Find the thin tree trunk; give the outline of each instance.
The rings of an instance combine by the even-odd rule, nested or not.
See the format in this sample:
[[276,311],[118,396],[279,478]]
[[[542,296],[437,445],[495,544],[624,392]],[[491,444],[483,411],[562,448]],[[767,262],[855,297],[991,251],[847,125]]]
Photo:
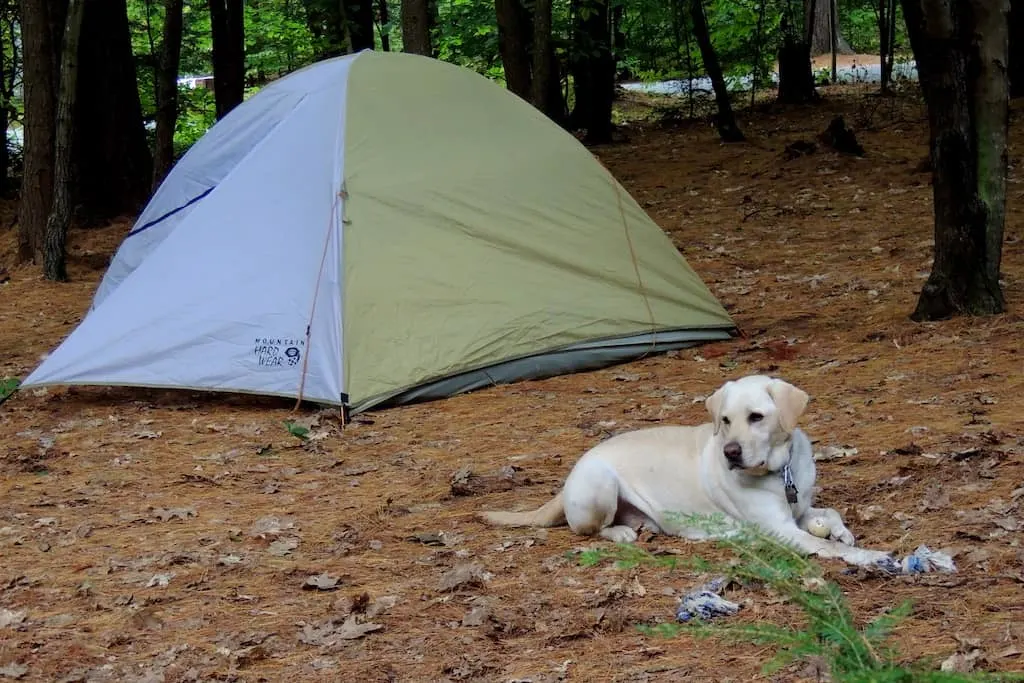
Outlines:
[[378,18],[380,29],[379,33],[381,45],[381,51],[387,52],[390,51],[390,35],[387,26],[390,20],[389,11],[387,0],[378,0]]
[[410,53],[431,56],[432,54],[430,29],[431,25],[428,0],[401,0],[401,16],[403,51]]
[[880,42],[880,91],[884,94],[890,93],[890,78],[891,74],[887,68],[888,65],[887,58],[889,50],[889,24],[891,19],[888,9],[890,4],[890,0],[879,0],[878,5],[878,22]]
[[0,128],[3,132],[4,137],[0,146],[0,198],[5,197],[8,190],[8,182],[10,163],[9,147],[7,137],[7,132],[9,124],[10,104],[10,93],[6,90],[7,76],[7,66],[3,46],[0,46],[0,94]]
[[829,0],[830,13],[829,16],[829,34],[831,57],[831,80],[834,85],[837,80],[837,62],[838,40],[838,31],[837,0]]
[[718,111],[716,119],[716,125],[721,139],[725,142],[739,142],[745,139],[736,122],[723,74],[711,41],[703,6],[702,0],[689,0],[691,15],[694,27],[694,33],[698,43],[706,71],[712,83],[715,94]]
[[533,32],[533,18],[520,0],[495,0],[495,8],[497,20],[499,51],[503,65],[508,89],[525,100],[530,101],[532,90],[532,75],[530,54]]
[[71,216],[71,183],[72,165],[71,148],[74,132],[73,119],[77,89],[78,53],[84,9],[87,0],[69,0],[63,39],[61,74],[57,108],[53,197],[52,207],[46,224],[43,271],[46,279],[56,281],[66,281],[66,238]]
[[1011,0],[1009,15],[1009,67],[1010,95],[1015,98],[1024,95],[1024,0]]
[[533,29],[532,100],[535,107],[560,124],[564,122],[564,105],[559,84],[557,59],[552,45],[552,0],[536,0],[534,8]]
[[153,180],[152,187],[154,191],[162,181],[173,164],[174,150],[174,136],[178,114],[178,91],[177,80],[179,73],[183,24],[183,0],[165,0],[165,16],[159,70],[157,76],[157,101]]
[[1009,105],[1007,70],[1008,44],[1007,0],[902,0],[904,14],[929,115],[934,211],[934,260],[932,270],[921,292],[912,320],[934,320],[962,314],[981,315],[1001,313],[1006,306],[999,281],[1005,214]]
[[52,202],[53,182],[53,163],[56,128],[56,90],[58,66],[57,48],[59,41],[54,36],[56,27],[54,3],[37,0],[21,0],[21,25],[24,103],[23,134],[24,167],[19,211],[18,258],[22,262],[41,263],[46,224]]
[[212,58],[213,64],[216,117],[219,121],[244,100],[245,57],[244,46],[244,11],[242,0],[209,0],[212,38]]

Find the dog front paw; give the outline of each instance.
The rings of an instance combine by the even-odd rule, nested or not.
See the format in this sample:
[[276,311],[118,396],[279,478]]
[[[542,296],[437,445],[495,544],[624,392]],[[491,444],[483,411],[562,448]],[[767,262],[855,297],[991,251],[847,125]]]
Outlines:
[[844,526],[837,529],[833,529],[831,538],[838,542],[852,547],[856,545],[856,539],[850,530]]
[[623,525],[602,528],[600,532],[600,536],[605,539],[617,543],[634,543],[638,538],[638,532],[631,527]]

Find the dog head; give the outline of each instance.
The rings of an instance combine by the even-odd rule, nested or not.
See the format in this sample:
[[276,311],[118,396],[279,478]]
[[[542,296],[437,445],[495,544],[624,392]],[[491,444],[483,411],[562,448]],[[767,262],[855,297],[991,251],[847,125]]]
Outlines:
[[789,456],[786,446],[799,418],[806,408],[809,398],[807,393],[782,380],[760,375],[753,375],[727,382],[706,399],[705,405],[713,420],[716,449],[721,449],[720,455],[729,469],[739,469],[751,474],[765,474],[782,468]]

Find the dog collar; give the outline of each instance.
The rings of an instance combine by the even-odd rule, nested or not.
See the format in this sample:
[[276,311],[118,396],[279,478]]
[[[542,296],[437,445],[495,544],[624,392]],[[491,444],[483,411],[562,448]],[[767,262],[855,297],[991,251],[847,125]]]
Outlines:
[[786,498],[789,504],[796,504],[798,501],[798,490],[795,483],[791,466],[793,444],[791,440],[790,449],[790,460],[781,468],[781,473],[785,489]]

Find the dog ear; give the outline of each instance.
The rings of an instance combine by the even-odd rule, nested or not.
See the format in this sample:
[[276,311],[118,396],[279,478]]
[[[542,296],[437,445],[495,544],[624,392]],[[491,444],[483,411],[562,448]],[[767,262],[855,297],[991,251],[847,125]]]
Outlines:
[[786,432],[792,432],[796,425],[798,419],[805,410],[810,396],[804,391],[782,380],[775,379],[768,385],[767,390],[777,407],[781,426]]
[[719,433],[721,425],[720,411],[726,390],[731,382],[726,382],[705,400],[705,407],[713,419],[714,431],[715,436]]

